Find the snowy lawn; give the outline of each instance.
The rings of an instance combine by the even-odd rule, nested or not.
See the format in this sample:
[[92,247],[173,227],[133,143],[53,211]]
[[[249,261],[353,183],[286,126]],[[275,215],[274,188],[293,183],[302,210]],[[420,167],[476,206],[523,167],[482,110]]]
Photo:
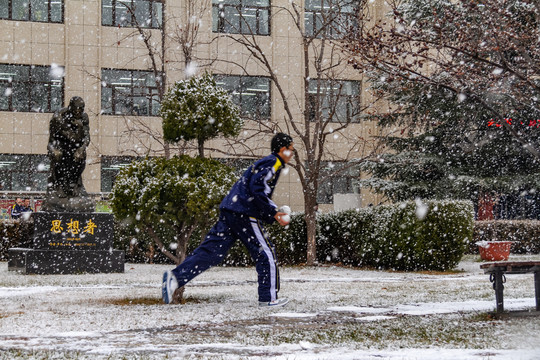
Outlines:
[[[494,291],[476,256],[467,256],[455,272],[441,274],[358,270],[338,267],[286,267],[281,269],[281,296],[291,298],[291,303],[280,309],[261,309],[257,307],[256,290],[256,274],[253,268],[213,268],[195,279],[186,289],[187,304],[181,305],[165,305],[161,303],[160,284],[163,271],[172,267],[161,265],[126,264],[124,274],[58,275],[22,275],[7,271],[7,263],[0,263],[0,359],[39,359],[242,359],[246,358],[287,359],[475,359],[540,359],[540,317],[533,316],[495,320],[487,314],[495,308]],[[533,274],[507,276],[505,287],[505,307],[509,310],[535,309]],[[512,255],[511,260],[536,260],[540,257]]]

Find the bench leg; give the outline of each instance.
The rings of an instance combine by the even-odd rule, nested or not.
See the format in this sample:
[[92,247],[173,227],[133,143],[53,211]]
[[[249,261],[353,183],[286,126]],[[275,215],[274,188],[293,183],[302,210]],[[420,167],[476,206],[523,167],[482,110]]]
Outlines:
[[535,289],[536,305],[536,311],[540,311],[540,271],[535,271],[534,274]]
[[501,271],[496,271],[490,275],[490,280],[493,284],[493,287],[495,291],[496,303],[496,310],[497,314],[500,314],[504,312],[503,297],[503,291],[504,287],[503,283],[505,279],[504,280],[503,272]]

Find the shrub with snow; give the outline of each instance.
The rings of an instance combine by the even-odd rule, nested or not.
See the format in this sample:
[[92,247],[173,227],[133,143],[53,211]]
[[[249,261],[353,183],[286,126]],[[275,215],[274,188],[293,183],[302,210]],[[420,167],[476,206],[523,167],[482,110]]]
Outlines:
[[[454,268],[462,257],[472,239],[474,220],[472,203],[468,201],[446,201],[412,202],[325,214],[318,216],[318,258],[319,262],[340,263],[355,266],[364,266],[387,269],[404,270],[448,270]],[[287,229],[272,225],[268,229],[276,246],[280,263],[297,264],[305,261],[305,222],[302,214],[293,214],[291,223]]]
[[[111,205],[116,219],[125,225],[143,232],[149,232],[157,247],[175,262],[181,261],[185,254],[188,242],[192,234],[198,227],[204,228],[217,217],[217,207],[236,179],[233,169],[226,166],[215,160],[185,156],[169,158],[149,158],[134,162],[120,171],[113,188]],[[125,238],[131,244],[132,239]]]

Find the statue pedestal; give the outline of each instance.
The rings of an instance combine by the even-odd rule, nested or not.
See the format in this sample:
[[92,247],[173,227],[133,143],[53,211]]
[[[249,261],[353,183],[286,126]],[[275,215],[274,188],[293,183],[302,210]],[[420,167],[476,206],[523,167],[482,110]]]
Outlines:
[[46,212],[37,212],[32,214],[34,222],[33,248],[9,248],[9,255],[8,270],[21,272],[25,274],[64,274],[124,272],[124,252],[113,248],[114,221],[112,214],[100,213]]

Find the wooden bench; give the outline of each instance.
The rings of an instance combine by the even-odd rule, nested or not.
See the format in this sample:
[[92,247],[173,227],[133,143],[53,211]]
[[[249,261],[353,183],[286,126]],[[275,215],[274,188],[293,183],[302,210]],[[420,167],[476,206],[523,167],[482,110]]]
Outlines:
[[534,273],[535,292],[536,304],[536,311],[540,311],[540,261],[502,261],[500,262],[493,262],[480,265],[480,269],[484,269],[484,273],[490,274],[490,282],[492,282],[496,298],[496,311],[498,315],[504,312],[503,295],[504,284],[506,280],[504,274],[519,274]]

